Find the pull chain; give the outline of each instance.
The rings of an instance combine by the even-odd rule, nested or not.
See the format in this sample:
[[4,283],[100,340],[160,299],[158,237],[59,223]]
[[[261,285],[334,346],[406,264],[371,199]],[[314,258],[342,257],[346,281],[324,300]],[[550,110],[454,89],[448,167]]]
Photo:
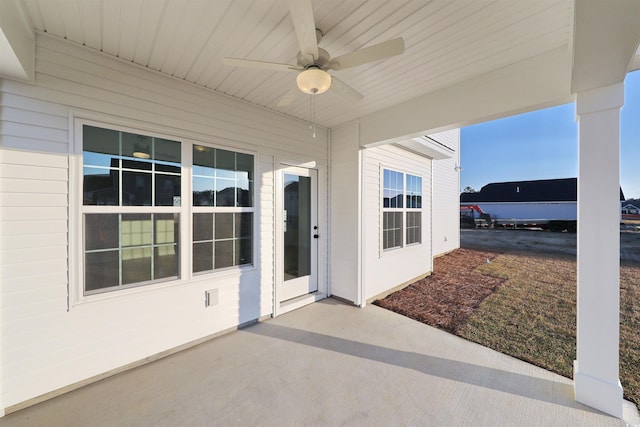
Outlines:
[[312,129],[312,134],[313,138],[316,138],[316,134],[315,115],[315,96],[317,92],[317,89],[313,88],[312,91],[310,99],[310,120],[311,122],[309,128]]

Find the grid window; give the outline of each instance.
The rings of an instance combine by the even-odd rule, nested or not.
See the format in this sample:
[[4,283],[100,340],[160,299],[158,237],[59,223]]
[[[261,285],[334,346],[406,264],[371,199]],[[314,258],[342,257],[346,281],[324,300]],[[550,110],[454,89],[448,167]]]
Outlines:
[[193,206],[226,207],[253,207],[253,159],[252,155],[196,145],[193,150]]
[[179,240],[182,167],[180,142],[127,132],[84,125],[82,131],[82,161],[83,179],[82,183],[83,253],[83,294],[91,294],[179,278]]
[[[203,273],[253,264],[254,180],[254,155],[247,154],[135,133],[83,124],[81,134],[82,204],[80,208],[82,227],[82,291],[85,296],[182,278],[181,265],[191,265],[192,273]],[[184,176],[192,182],[193,193],[184,199],[181,192]],[[179,235],[182,221],[191,221],[189,237]],[[183,150],[192,150],[190,164],[185,164],[182,157]],[[188,250],[181,250],[181,240]]]
[[421,243],[421,212],[407,212],[406,215],[407,220],[406,233],[406,244],[409,245],[419,243]]
[[402,212],[383,212],[383,245],[384,249],[389,249],[402,247]]
[[252,264],[252,235],[253,213],[195,213],[193,224],[193,273],[203,272],[236,266]]
[[253,155],[196,145],[193,148],[193,252],[192,267],[194,273],[203,273],[231,267],[249,265],[253,264],[253,212],[254,160]]
[[398,249],[408,245],[420,244],[422,232],[421,224],[422,214],[422,177],[391,170],[383,169],[382,196],[382,250]]

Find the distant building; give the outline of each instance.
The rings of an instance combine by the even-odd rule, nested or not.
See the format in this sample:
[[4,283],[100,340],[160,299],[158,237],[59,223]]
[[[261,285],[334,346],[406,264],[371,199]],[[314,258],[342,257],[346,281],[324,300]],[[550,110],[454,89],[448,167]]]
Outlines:
[[[477,206],[485,213],[490,215],[496,225],[513,226],[545,226],[554,221],[563,229],[575,230],[575,223],[577,216],[577,178],[565,178],[561,179],[555,179],[491,183],[484,186],[479,192],[471,193],[460,193],[460,206]],[[620,189],[620,200],[624,202],[624,195]]]
[[622,206],[621,210],[622,214],[633,214],[635,215],[640,214],[640,203],[635,202],[637,203],[626,203]]

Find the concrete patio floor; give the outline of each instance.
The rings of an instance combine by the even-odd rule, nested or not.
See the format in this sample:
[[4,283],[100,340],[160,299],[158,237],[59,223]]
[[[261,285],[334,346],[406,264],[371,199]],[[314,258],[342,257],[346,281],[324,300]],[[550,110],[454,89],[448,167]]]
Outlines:
[[149,364],[117,375],[9,415],[0,420],[1,426],[263,426],[381,425],[462,426],[624,426],[625,422],[598,412],[573,401],[572,382],[568,379],[375,306],[359,309],[332,299],[328,299],[292,312],[223,336]]

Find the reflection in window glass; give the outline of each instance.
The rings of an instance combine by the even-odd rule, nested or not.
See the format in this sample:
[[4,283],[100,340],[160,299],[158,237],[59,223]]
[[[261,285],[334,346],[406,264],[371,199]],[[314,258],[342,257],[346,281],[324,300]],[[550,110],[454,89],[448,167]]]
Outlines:
[[83,128],[83,205],[147,206],[180,206],[181,165],[181,142],[143,135],[99,128],[86,125]]
[[406,183],[407,187],[406,191],[407,195],[407,208],[421,208],[422,200],[421,202],[422,194],[422,178],[417,176],[406,174]]
[[119,203],[119,175],[118,170],[105,168],[83,167],[83,205],[106,205],[117,206]]
[[403,208],[403,173],[384,169],[383,191],[384,195],[383,206],[387,208]]
[[254,159],[252,155],[196,145],[193,149],[193,189],[192,200],[194,206],[237,207],[253,207],[253,167]]

